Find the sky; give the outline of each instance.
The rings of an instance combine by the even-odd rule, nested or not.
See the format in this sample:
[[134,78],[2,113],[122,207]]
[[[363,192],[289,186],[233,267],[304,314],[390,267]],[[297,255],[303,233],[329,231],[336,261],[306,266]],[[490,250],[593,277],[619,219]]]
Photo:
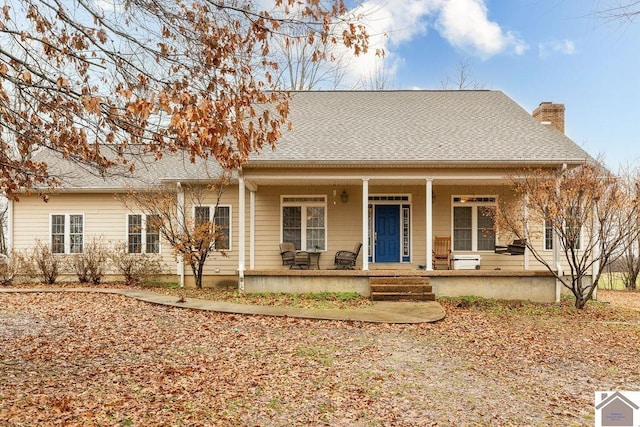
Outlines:
[[[379,48],[384,49],[388,89],[442,89],[446,78],[456,81],[460,63],[466,63],[470,81],[476,82],[485,89],[502,90],[530,113],[543,101],[565,104],[565,133],[574,141],[594,157],[602,156],[612,170],[629,167],[640,167],[640,18],[633,22],[605,19],[595,13],[617,0],[370,0],[360,4],[356,10],[367,22],[372,52]],[[371,54],[351,62],[347,79],[374,73],[376,58]]]

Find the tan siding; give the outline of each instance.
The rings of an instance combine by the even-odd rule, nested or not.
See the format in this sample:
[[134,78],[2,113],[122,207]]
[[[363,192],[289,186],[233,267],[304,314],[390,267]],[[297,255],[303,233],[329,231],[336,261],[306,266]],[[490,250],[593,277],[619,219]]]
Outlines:
[[[230,249],[224,251],[224,255],[220,252],[215,251],[209,254],[204,270],[204,275],[219,276],[227,276],[236,274],[238,267],[238,250],[239,246],[238,223],[239,216],[238,203],[238,185],[229,185],[225,190],[219,202],[220,206],[231,206],[231,236]],[[198,204],[211,206],[215,206],[217,194],[206,189],[198,196],[194,196],[194,192],[185,186],[185,208],[190,224],[194,219],[194,205]],[[192,273],[189,265],[185,265],[185,275],[189,277]],[[248,193],[247,195],[247,207],[248,205]]]
[[[113,245],[117,243],[126,241],[126,217],[127,211],[119,200],[110,194],[55,194],[50,196],[49,200],[46,204],[38,197],[22,197],[20,201],[14,204],[14,232],[13,241],[15,250],[25,250],[33,246],[37,240],[50,244],[50,214],[84,214],[84,240],[85,244],[96,238],[102,238],[107,245]],[[174,258],[170,247],[167,242],[161,241],[161,255],[167,274],[172,274],[176,271]]]

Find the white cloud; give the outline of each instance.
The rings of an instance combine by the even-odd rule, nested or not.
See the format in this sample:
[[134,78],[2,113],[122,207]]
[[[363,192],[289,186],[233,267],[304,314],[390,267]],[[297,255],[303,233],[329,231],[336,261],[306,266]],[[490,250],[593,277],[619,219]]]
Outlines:
[[483,0],[449,0],[443,2],[437,22],[439,31],[451,44],[472,54],[485,59],[503,52],[510,52],[521,56],[528,46],[512,32],[504,32],[498,24],[488,19],[488,10]]
[[545,58],[556,54],[565,55],[571,55],[575,54],[576,50],[574,42],[566,39],[559,41],[553,41],[544,43],[540,43],[538,46],[539,58]]
[[436,31],[455,48],[463,50],[468,54],[485,59],[503,53],[522,55],[528,48],[527,44],[513,32],[503,30],[498,23],[489,20],[487,7],[484,0],[368,0],[355,9],[353,13],[362,16],[370,36],[370,52],[352,60],[346,80],[350,82],[359,81],[375,73],[375,68],[380,61],[375,58],[376,48],[386,51],[385,65],[390,78],[403,60],[397,53],[397,47],[425,35],[430,27]]

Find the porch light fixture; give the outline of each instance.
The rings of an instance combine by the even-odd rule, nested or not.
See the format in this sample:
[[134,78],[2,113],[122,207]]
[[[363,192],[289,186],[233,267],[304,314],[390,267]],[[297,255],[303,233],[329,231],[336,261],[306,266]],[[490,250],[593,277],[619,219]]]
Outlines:
[[343,191],[341,195],[341,199],[343,203],[347,203],[348,199],[348,195],[345,188]]

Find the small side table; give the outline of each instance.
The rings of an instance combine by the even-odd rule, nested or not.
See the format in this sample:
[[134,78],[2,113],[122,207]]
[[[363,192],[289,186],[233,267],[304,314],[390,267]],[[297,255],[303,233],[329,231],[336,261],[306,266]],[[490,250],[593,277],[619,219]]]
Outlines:
[[308,251],[309,261],[309,269],[315,269],[319,270],[320,268],[319,264],[319,260],[321,253],[320,251],[310,251],[309,253]]

